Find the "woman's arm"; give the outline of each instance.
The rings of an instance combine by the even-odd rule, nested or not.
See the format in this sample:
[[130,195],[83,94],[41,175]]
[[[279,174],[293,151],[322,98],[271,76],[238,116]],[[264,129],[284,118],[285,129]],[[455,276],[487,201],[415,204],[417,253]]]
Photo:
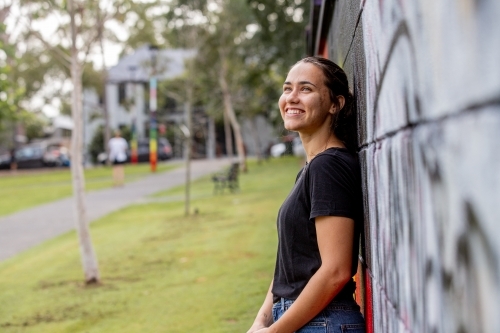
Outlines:
[[273,281],[271,281],[271,284],[266,295],[264,302],[259,311],[251,327],[246,333],[252,333],[257,331],[263,328],[269,327],[273,322],[272,312],[273,300],[272,288],[273,286]]
[[354,221],[349,218],[333,216],[322,216],[315,219],[316,232],[322,265],[309,281],[304,289],[297,299],[281,318],[269,327],[256,332],[259,333],[292,333],[299,329],[312,319],[323,309],[328,305],[335,296],[345,285],[351,278],[352,253],[354,229]]

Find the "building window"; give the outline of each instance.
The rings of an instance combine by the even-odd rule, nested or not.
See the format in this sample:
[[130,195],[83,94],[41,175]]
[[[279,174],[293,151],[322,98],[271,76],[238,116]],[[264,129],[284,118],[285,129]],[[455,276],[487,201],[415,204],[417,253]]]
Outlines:
[[118,100],[119,104],[123,104],[125,102],[126,98],[126,84],[124,83],[119,83],[118,86]]

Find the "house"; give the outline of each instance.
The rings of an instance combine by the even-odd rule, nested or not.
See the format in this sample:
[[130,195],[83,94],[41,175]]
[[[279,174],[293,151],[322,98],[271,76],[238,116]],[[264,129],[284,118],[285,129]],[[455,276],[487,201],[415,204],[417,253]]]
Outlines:
[[109,69],[106,87],[106,105],[109,117],[109,124],[112,129],[116,129],[125,126],[130,126],[135,123],[138,138],[144,138],[148,136],[148,132],[150,120],[149,99],[149,82],[154,71],[156,78],[160,81],[174,78],[179,76],[185,71],[184,60],[194,57],[195,50],[173,49],[166,49],[158,50],[148,45],[144,45],[133,53],[122,58],[117,65]]
[[[119,60],[118,64],[109,68],[105,91],[105,100],[110,130],[134,126],[138,140],[149,137],[150,117],[150,95],[149,86],[152,73],[160,81],[173,79],[183,74],[185,70],[184,61],[195,56],[196,50],[176,49],[158,49],[145,45],[129,55],[125,56]],[[192,111],[193,115],[193,156],[212,158],[222,150],[215,147],[224,144],[223,135],[214,123],[214,119],[206,114],[203,107],[194,107]],[[181,129],[185,121],[184,109],[181,101],[176,101],[166,110],[158,110],[161,116],[158,120],[160,134],[167,127],[176,127],[175,136],[171,143],[176,157],[183,157],[183,143],[184,139]],[[260,145],[262,150],[271,141],[276,141],[273,137],[273,128],[262,116],[252,122],[246,121],[242,122],[242,133],[248,154],[253,155],[257,151],[256,144]],[[83,99],[84,127],[84,143],[87,148],[94,134],[100,125],[104,124],[98,96],[91,91],[85,91]]]

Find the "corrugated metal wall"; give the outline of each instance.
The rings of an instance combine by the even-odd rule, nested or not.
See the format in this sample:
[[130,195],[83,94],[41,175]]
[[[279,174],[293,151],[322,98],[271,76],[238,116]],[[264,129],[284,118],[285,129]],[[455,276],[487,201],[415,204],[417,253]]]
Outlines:
[[364,257],[368,287],[365,315],[374,332],[428,332],[457,333],[500,332],[500,1],[494,0],[339,0],[331,1],[333,14],[327,38],[327,49],[320,52],[342,66],[349,75],[358,104],[360,153],[364,174],[365,214],[366,218]]

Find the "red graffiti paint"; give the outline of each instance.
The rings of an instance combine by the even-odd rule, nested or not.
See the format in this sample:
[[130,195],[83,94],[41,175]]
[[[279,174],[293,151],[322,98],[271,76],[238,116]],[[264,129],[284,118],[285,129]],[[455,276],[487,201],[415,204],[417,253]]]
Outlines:
[[364,269],[365,293],[365,307],[364,312],[366,327],[366,333],[374,333],[373,316],[372,290],[371,277],[367,268]]

